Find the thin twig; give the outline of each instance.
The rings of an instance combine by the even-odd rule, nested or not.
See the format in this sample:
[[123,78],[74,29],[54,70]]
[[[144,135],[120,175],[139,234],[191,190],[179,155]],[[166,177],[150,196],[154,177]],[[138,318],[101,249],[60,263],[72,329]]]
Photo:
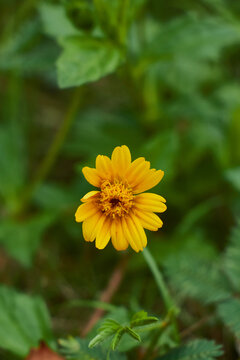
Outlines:
[[203,318],[197,322],[181,332],[180,335],[181,338],[184,338],[190,335],[195,331],[207,323],[210,319],[211,317],[212,319],[212,315],[208,315],[210,316],[207,316]]
[[[116,267],[112,274],[110,278],[107,286],[103,292],[102,293],[99,300],[103,302],[109,303],[121,284],[123,278],[127,267],[129,257],[127,256],[123,256]],[[94,326],[103,315],[105,310],[101,309],[96,309],[96,310],[92,315],[86,325],[81,331],[81,336],[85,336],[91,331]]]

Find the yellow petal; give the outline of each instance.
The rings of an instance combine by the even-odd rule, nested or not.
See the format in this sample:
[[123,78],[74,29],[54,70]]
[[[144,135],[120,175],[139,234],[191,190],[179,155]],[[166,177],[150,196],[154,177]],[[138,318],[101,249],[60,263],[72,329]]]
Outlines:
[[101,178],[98,173],[96,169],[88,167],[84,167],[82,170],[84,176],[89,183],[96,187],[100,187],[101,183]]
[[115,249],[119,251],[125,250],[127,249],[129,244],[124,236],[122,228],[121,221],[119,220],[114,220],[113,222],[112,220],[111,231],[111,235],[112,243]]
[[102,214],[100,211],[88,218],[83,221],[82,229],[83,231],[83,238],[84,236],[85,241],[92,242],[96,237],[96,226],[102,215]]
[[102,225],[97,234],[96,239],[96,247],[99,249],[104,249],[108,243],[110,239],[110,235],[111,221],[108,217],[105,217],[105,220]]
[[144,193],[134,197],[134,203],[137,208],[141,210],[153,212],[164,212],[167,208],[164,202],[166,201],[164,198],[159,195],[150,193]]
[[140,219],[136,216],[132,214],[130,216],[137,230],[139,237],[140,240],[143,248],[145,248],[147,244],[147,239],[146,234],[141,223]]
[[137,253],[138,251],[143,250],[140,240],[139,242],[138,234],[135,227],[132,222],[132,220],[128,217],[124,218],[122,218],[122,225],[123,233],[130,245]]
[[115,174],[122,176],[124,176],[129,167],[131,163],[131,154],[129,148],[125,145],[121,146],[119,146],[115,148],[112,154],[112,156],[111,158],[113,167]]
[[110,158],[106,156],[102,155],[98,155],[96,159],[96,168],[97,172],[101,178],[102,179],[107,180],[111,180],[113,175],[112,164]]
[[134,189],[134,192],[135,194],[143,192],[150,189],[158,184],[161,180],[164,175],[164,173],[162,170],[158,170],[153,169],[149,170],[147,175],[142,182],[137,185]]
[[87,218],[92,216],[98,211],[98,207],[93,202],[89,201],[89,202],[83,204],[79,206],[75,214],[75,218],[77,222],[81,222]]
[[87,202],[88,200],[92,200],[92,196],[93,197],[97,194],[101,192],[98,191],[91,191],[89,192],[82,197],[81,200],[83,202]]
[[149,170],[150,166],[150,162],[147,162],[144,157],[140,157],[132,162],[125,176],[130,186],[134,188],[139,181],[139,178],[143,178],[142,177],[147,175],[147,171]]
[[144,228],[153,231],[157,231],[159,227],[160,228],[161,228],[163,224],[162,220],[155,214],[150,212],[141,211],[137,209],[134,209],[134,214],[139,218],[141,223]]

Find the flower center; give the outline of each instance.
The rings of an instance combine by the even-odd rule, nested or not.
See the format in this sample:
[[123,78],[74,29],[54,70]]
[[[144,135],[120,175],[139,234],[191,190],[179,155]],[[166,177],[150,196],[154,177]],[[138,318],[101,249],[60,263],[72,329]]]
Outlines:
[[132,190],[127,183],[123,183],[122,181],[116,180],[112,183],[106,179],[101,185],[101,190],[99,198],[99,205],[102,211],[107,216],[114,218],[117,216],[121,217],[126,215],[129,211],[133,204],[133,198],[134,198]]

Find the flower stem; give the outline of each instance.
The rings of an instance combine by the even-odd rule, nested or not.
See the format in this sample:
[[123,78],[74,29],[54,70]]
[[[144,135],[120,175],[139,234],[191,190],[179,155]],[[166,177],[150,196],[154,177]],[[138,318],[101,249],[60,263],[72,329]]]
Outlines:
[[45,157],[39,167],[36,173],[32,183],[29,187],[24,195],[22,203],[20,207],[21,212],[27,206],[33,194],[36,189],[45,179],[54,163],[63,144],[67,134],[76,116],[79,106],[81,97],[80,96],[81,88],[77,88],[74,93],[66,113],[61,126],[58,131]]
[[146,247],[143,251],[143,255],[147,264],[149,267],[154,277],[160,293],[163,299],[164,304],[167,312],[168,314],[171,313],[173,314],[172,319],[172,324],[174,332],[175,341],[178,343],[179,341],[179,333],[176,320],[176,315],[178,311],[178,309],[173,300],[164,281],[164,279],[157,265],[155,260],[148,249]]
[[164,302],[167,311],[169,311],[174,305],[173,301],[166,286],[162,275],[153,257],[150,252],[146,247],[143,251],[143,255],[154,277],[159,290]]

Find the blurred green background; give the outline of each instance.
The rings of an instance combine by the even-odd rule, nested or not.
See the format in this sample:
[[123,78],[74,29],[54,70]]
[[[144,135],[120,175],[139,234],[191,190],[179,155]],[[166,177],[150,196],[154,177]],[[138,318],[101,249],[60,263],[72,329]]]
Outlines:
[[[156,233],[148,233],[148,245],[159,265],[165,266],[171,274],[178,273],[177,258],[193,265],[193,272],[198,271],[198,259],[211,263],[217,259],[227,245],[231,229],[235,225],[240,213],[240,2],[233,0],[184,0],[178,1],[142,0],[126,1],[108,0],[94,1],[72,0],[47,2],[30,0],[1,0],[0,7],[0,241],[0,275],[2,283],[27,293],[39,294],[44,298],[50,310],[54,331],[58,336],[77,335],[86,323],[93,310],[89,308],[73,308],[66,305],[73,299],[97,300],[107,284],[112,272],[123,256],[109,245],[103,252],[83,240],[81,225],[74,222],[74,214],[82,196],[90,189],[81,172],[83,166],[94,166],[95,157],[99,154],[110,155],[115,146],[125,144],[129,146],[133,157],[143,156],[151,162],[151,166],[165,171],[165,176],[155,191],[167,199],[168,211],[161,215],[165,226]],[[126,275],[112,301],[116,305],[123,305],[134,310],[143,308],[153,313],[162,313],[162,304],[155,284],[141,254],[136,254],[130,249]],[[236,359],[236,346],[223,329],[216,323],[199,329],[199,334],[224,344],[227,359]],[[179,299],[183,310],[179,326],[184,328],[204,317],[210,310],[195,300]],[[172,291],[178,300],[178,293],[173,284]]]

